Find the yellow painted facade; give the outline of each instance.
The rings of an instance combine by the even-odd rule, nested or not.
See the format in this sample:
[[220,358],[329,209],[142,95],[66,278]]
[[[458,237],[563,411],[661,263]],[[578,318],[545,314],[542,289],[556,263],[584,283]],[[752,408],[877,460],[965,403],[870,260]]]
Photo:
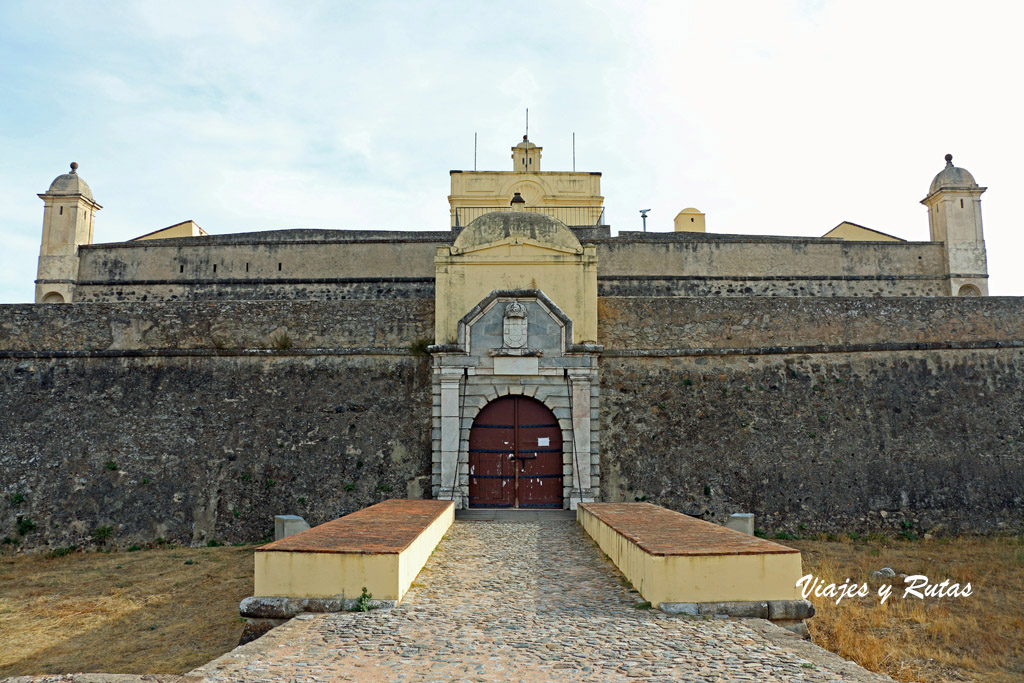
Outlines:
[[537,208],[569,225],[597,225],[603,214],[603,200],[600,187],[601,174],[594,172],[541,172],[540,167],[541,148],[526,140],[524,135],[524,141],[513,147],[513,170],[509,172],[489,171],[451,171],[450,212],[452,226],[465,226],[488,209],[508,210],[516,192],[520,195],[526,207]]
[[654,556],[645,551],[580,506],[577,510],[577,520],[642,596],[655,607],[665,603],[686,603],[785,600],[801,599],[795,582],[802,576],[800,553]]
[[188,220],[135,238],[130,241],[138,241],[188,237],[206,236],[208,233],[192,220]]
[[570,343],[593,343],[597,338],[597,257],[594,245],[581,245],[571,231],[558,221],[544,215],[513,212],[490,214],[475,221],[460,234],[451,247],[438,247],[435,259],[435,331],[437,344],[456,343],[460,319],[494,290],[541,290],[574,322],[574,338]]
[[824,238],[831,238],[840,239],[848,241],[872,241],[905,242],[905,240],[895,237],[879,231],[846,221],[844,221],[828,232],[823,235]]
[[697,232],[702,233],[706,232],[705,218],[705,214],[697,209],[692,207],[683,209],[674,219],[674,232]]
[[321,598],[334,597],[357,598],[365,586],[375,599],[400,601],[435,548],[454,521],[454,506],[450,505],[401,553],[378,554],[356,553],[265,551],[257,550],[254,554],[254,595],[305,598]]

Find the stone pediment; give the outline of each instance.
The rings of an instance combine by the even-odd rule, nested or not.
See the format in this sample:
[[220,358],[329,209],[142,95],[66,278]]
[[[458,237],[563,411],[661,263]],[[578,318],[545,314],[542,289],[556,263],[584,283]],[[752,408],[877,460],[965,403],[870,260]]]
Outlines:
[[451,252],[472,257],[487,256],[548,256],[562,254],[574,255],[582,253],[582,247],[573,248],[546,243],[539,240],[517,236],[509,236],[489,243],[474,245],[458,252],[454,247]]

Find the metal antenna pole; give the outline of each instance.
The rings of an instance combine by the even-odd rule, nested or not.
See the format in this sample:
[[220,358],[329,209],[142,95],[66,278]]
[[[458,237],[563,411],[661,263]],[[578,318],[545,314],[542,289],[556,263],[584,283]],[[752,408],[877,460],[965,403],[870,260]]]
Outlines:
[[573,173],[576,169],[575,148],[575,131],[572,134],[572,163]]
[[528,133],[529,121],[528,108],[526,108],[526,126],[525,130],[527,141],[528,139]]
[[474,173],[477,169],[477,134],[475,131],[474,136],[474,165],[473,167]]
[[642,218],[643,224],[643,232],[646,232],[646,223],[647,213],[652,209],[641,209],[640,212]]

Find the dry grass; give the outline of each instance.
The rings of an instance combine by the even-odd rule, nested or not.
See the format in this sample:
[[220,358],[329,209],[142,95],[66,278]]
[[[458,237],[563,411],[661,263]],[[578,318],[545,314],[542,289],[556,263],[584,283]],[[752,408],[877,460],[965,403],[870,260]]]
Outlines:
[[877,672],[885,673],[902,682],[980,681],[990,683],[1024,681],[1024,537],[939,539],[916,541],[896,540],[784,541],[803,552],[804,573],[813,573],[828,583],[865,582],[871,572],[887,566],[903,575],[923,574],[936,583],[948,578],[961,584],[971,582],[973,595],[959,598],[902,598],[904,585],[901,578],[889,580],[894,592],[884,606],[874,589],[866,598],[844,600],[837,606],[832,599],[811,597],[818,614],[808,622],[815,643]]
[[17,675],[80,672],[136,673],[185,673],[236,646],[241,631],[238,610],[239,601],[252,593],[253,546],[239,547],[150,549],[136,552],[74,553],[59,558],[42,555],[0,557],[0,632],[4,646],[0,648],[0,678]]

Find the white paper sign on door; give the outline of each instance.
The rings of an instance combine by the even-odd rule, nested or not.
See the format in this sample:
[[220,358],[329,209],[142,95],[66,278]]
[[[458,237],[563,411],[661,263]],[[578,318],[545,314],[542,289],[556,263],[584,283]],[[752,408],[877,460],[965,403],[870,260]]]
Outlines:
[[538,447],[546,446],[550,446],[550,441],[549,437],[540,437],[538,440]]

